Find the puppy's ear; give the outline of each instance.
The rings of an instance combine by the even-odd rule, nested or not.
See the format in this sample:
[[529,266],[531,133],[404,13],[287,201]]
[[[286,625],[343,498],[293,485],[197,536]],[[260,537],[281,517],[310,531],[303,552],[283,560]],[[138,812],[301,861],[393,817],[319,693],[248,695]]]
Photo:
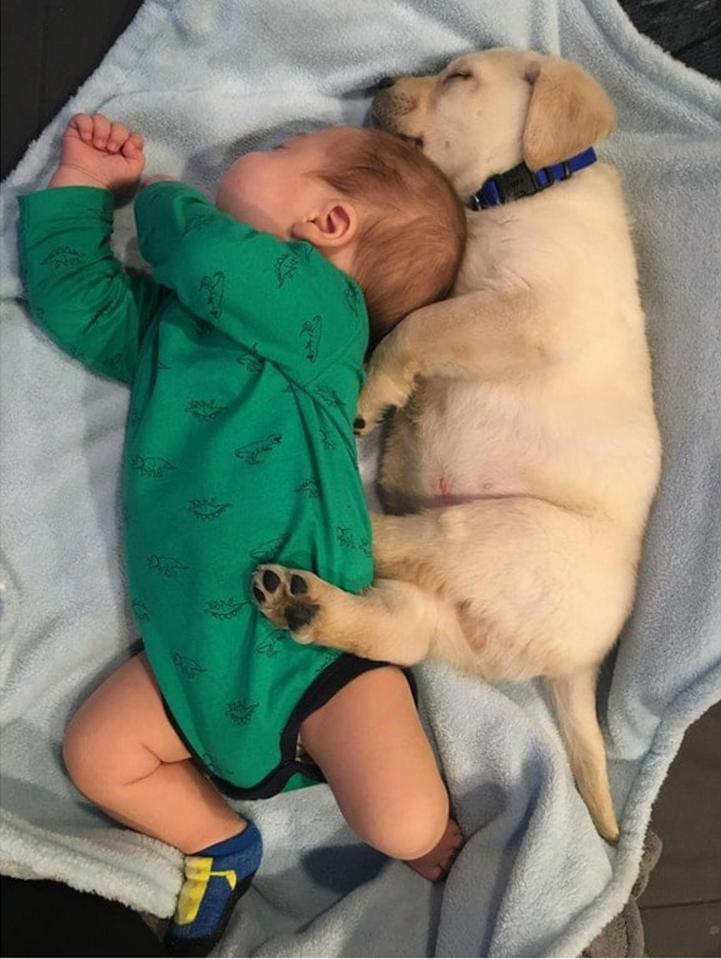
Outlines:
[[608,96],[599,84],[575,64],[555,57],[545,57],[529,64],[526,71],[526,78],[532,85],[531,98],[523,135],[523,160],[532,170],[565,160],[591,146],[598,140],[606,137],[615,128],[615,110]]

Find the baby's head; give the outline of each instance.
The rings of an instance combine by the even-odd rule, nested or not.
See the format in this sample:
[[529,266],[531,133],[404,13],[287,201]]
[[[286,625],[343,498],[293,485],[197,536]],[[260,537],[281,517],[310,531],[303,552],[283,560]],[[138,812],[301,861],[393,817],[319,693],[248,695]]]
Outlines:
[[238,219],[285,240],[307,240],[336,265],[354,277],[363,290],[371,319],[371,341],[376,342],[408,313],[448,294],[459,267],[465,243],[466,227],[465,212],[452,187],[438,168],[415,147],[383,131],[340,127],[290,138],[272,151],[246,154],[233,164],[219,183],[216,206]]

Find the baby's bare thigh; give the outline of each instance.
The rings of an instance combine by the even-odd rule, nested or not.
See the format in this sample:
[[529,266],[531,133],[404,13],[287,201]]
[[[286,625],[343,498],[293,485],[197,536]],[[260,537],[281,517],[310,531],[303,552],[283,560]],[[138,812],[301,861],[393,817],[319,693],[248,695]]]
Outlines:
[[323,771],[340,807],[351,826],[363,836],[369,824],[402,820],[412,808],[416,816],[436,820],[443,828],[448,818],[448,797],[431,748],[420,720],[407,679],[398,667],[388,665],[360,675],[302,723],[301,736],[304,747]]
[[177,762],[189,758],[189,752],[173,728],[165,712],[160,693],[144,653],[139,653],[112,673],[85,701],[73,717],[66,733],[66,741],[81,737],[85,748],[93,752],[101,752],[111,742],[123,752],[145,751],[165,763]]

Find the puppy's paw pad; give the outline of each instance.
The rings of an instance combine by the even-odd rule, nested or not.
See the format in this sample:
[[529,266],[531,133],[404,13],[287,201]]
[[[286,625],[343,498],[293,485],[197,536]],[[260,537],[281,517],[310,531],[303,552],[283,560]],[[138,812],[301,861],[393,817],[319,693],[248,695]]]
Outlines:
[[261,612],[272,622],[281,628],[289,629],[298,642],[306,643],[312,641],[308,629],[320,609],[319,604],[313,601],[310,579],[309,575],[274,565],[262,565],[255,570],[252,580],[252,593]]
[[301,575],[293,573],[290,578],[290,593],[295,596],[306,594],[309,588],[307,581]]
[[264,570],[262,577],[263,588],[269,593],[274,593],[281,584],[281,579],[277,573],[271,568],[268,568]]
[[319,607],[314,604],[293,603],[285,608],[284,613],[289,629],[294,632],[300,630],[311,622],[317,614]]

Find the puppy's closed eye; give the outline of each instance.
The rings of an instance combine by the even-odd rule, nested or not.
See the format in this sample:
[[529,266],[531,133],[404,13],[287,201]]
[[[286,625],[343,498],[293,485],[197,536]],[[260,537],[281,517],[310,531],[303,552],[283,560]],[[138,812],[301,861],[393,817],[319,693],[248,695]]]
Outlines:
[[424,139],[420,136],[415,137],[410,135],[400,134],[401,139],[410,144],[418,147],[423,149],[424,143]]
[[461,79],[469,79],[473,77],[473,74],[469,71],[458,70],[446,76],[443,80],[443,84],[446,85],[450,83],[451,81]]

